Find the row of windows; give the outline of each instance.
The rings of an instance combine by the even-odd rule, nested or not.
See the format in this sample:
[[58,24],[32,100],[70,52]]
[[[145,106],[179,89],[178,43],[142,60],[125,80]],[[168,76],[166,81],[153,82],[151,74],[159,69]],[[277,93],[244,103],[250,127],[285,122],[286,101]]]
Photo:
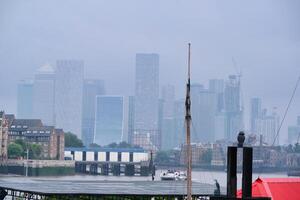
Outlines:
[[11,128],[28,128],[28,126],[26,125],[22,125],[24,126],[19,125],[15,126],[16,125],[11,125]]
[[[83,151],[82,154],[82,161],[86,161],[86,151]],[[129,162],[133,162],[133,152],[130,152],[129,155]],[[122,153],[120,152],[118,152],[118,162],[121,162],[122,160]],[[98,161],[98,152],[94,152],[94,161]],[[106,161],[111,161],[109,160],[110,158],[110,152],[106,152]],[[74,151],[71,151],[71,154],[74,155]]]
[[52,133],[49,131],[27,131],[27,133]]

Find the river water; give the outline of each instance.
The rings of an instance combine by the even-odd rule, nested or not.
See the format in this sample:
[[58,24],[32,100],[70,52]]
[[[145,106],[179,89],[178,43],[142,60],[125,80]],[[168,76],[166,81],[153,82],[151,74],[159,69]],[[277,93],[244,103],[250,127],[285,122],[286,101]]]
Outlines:
[[[50,177],[30,177],[34,179],[39,179],[43,181],[52,180],[67,180],[76,182],[77,181],[95,181],[99,180],[114,181],[144,181],[146,180],[151,181],[151,176],[147,177],[135,176],[130,177],[121,175],[122,176],[111,176],[91,175],[76,175],[72,176],[68,176]],[[203,183],[214,184],[215,183],[215,179],[218,181],[221,186],[226,187],[226,181],[227,177],[226,172],[220,171],[193,171],[192,174],[192,180],[195,182],[199,182]],[[272,178],[287,177],[286,173],[281,172],[279,173],[269,173],[253,174],[253,181],[255,181],[258,177],[267,178]],[[165,170],[157,170],[156,173],[155,177],[155,181],[159,181],[160,179],[160,174]],[[237,174],[238,183],[237,184],[239,189],[241,186],[241,181],[242,177],[241,173]],[[1,179],[9,178],[9,176],[4,176],[6,177],[1,177]]]

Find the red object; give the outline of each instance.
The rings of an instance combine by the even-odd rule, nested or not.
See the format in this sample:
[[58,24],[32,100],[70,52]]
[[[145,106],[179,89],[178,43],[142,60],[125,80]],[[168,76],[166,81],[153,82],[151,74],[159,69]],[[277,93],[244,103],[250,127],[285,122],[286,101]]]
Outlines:
[[[300,200],[300,178],[258,178],[252,185],[252,196],[255,197],[271,197],[272,200]],[[242,192],[243,191],[239,190],[237,192],[237,196],[240,197],[242,196]]]

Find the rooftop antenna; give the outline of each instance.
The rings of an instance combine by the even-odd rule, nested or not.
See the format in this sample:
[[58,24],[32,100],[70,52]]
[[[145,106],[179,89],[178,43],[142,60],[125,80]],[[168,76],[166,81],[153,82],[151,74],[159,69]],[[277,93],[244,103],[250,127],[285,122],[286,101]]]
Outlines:
[[192,190],[191,171],[192,164],[191,140],[190,132],[191,122],[191,107],[190,88],[190,60],[191,50],[190,52],[191,45],[192,44],[188,43],[188,78],[186,87],[186,98],[185,102],[186,114],[185,118],[186,126],[186,139],[187,157],[186,155],[187,163],[187,200],[192,200]]

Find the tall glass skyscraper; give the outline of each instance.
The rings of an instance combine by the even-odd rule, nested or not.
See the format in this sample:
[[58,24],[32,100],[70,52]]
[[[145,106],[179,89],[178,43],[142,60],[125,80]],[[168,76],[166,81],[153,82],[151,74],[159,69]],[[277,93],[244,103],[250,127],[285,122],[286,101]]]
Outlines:
[[99,95],[103,95],[105,94],[104,81],[102,80],[86,79],[88,80],[84,80],[83,93],[83,100],[82,121],[82,139],[85,146],[87,146],[93,143],[94,137],[95,117],[96,103],[96,96]]
[[124,98],[121,96],[96,96],[96,103],[95,134],[94,143],[101,145],[107,145],[111,143],[116,142],[116,143],[121,142],[123,136],[124,120]]
[[225,117],[226,122],[226,126],[225,135],[226,139],[230,141],[235,141],[239,131],[242,131],[243,127],[243,112],[241,103],[240,84],[240,77],[234,75],[230,75],[228,80],[226,81],[224,95],[224,107],[226,118]]
[[48,64],[47,64],[38,69],[38,70],[35,76],[34,84],[33,89],[34,94],[33,95],[33,114],[34,118],[42,120],[43,124],[50,126],[53,126],[55,121],[54,109],[55,87],[55,77],[54,70],[52,66]]
[[33,81],[31,80],[23,80],[18,83],[17,94],[17,114],[18,118],[23,119],[31,119],[33,116]]
[[55,79],[55,119],[56,127],[62,128],[67,132],[69,131],[75,134],[81,139],[82,109],[82,103],[83,83],[84,69],[84,65],[83,61],[79,60],[58,60],[57,63]]
[[135,103],[134,138],[134,144],[138,145],[147,149],[160,149],[160,135],[158,125],[158,113],[159,105],[158,107],[159,91],[159,54],[136,54],[135,89]]
[[251,132],[254,134],[258,134],[257,131],[258,131],[256,127],[257,127],[257,120],[262,118],[262,112],[261,103],[261,99],[259,98],[251,98],[251,103],[250,107],[251,105],[250,114],[250,124]]

